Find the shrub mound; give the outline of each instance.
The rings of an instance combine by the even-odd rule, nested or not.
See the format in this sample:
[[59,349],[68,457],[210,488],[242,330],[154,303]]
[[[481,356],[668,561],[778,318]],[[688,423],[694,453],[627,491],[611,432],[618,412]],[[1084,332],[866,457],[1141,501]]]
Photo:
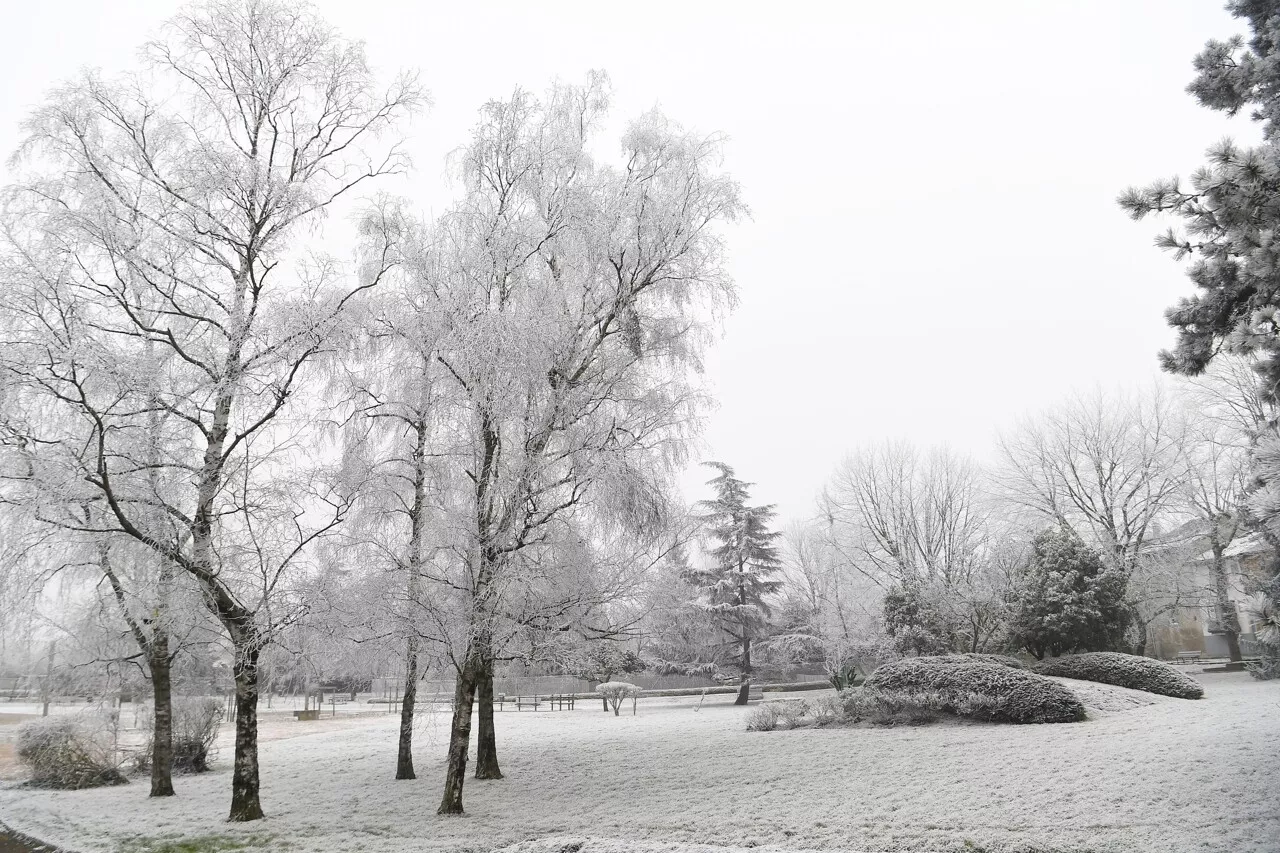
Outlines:
[[1113,652],[1089,652],[1044,660],[1034,666],[1033,671],[1038,674],[1092,681],[1179,698],[1198,699],[1203,697],[1203,687],[1195,680],[1165,663],[1148,658]]
[[1010,668],[1022,670],[1026,668],[1022,661],[1014,657],[1006,655],[983,653],[964,653],[956,655],[951,655],[946,657],[952,657],[961,658],[973,661],[996,664]]
[[1003,665],[957,656],[906,659],[880,667],[867,679],[865,689],[881,693],[915,696],[928,706],[944,712],[980,720],[1020,723],[1051,723],[1079,721],[1085,719],[1085,708],[1075,695],[1062,685],[1032,673]]
[[23,723],[17,731],[16,753],[19,759],[31,769],[30,786],[63,789],[77,789],[122,784],[128,782],[114,761],[110,744],[101,732],[80,719],[65,716],[44,718]]

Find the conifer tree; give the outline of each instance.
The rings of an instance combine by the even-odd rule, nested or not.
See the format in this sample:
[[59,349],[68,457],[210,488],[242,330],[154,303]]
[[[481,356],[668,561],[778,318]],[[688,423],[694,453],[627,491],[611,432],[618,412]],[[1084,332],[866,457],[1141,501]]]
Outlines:
[[[1269,404],[1280,400],[1280,242],[1274,238],[1280,221],[1280,4],[1275,0],[1229,0],[1227,10],[1247,23],[1251,36],[1209,41],[1194,60],[1196,76],[1186,89],[1204,107],[1233,116],[1245,110],[1261,126],[1262,140],[1257,146],[1242,146],[1226,138],[1209,149],[1207,162],[1185,183],[1174,177],[1124,191],[1118,202],[1135,219],[1162,212],[1181,219],[1182,230],[1170,229],[1156,240],[1158,246],[1174,253],[1176,260],[1191,259],[1186,271],[1197,291],[1166,311],[1167,322],[1178,331],[1176,347],[1159,355],[1165,371],[1192,376],[1201,374],[1222,353],[1249,358],[1260,378],[1260,397]],[[1273,421],[1255,437],[1252,484],[1245,521],[1262,532],[1274,549],[1280,549],[1280,439]]]
[[715,490],[716,498],[701,503],[709,537],[718,544],[709,552],[714,564],[709,568],[693,571],[693,577],[702,589],[700,607],[712,615],[741,651],[740,690],[735,704],[745,705],[748,700],[752,672],[751,644],[767,630],[770,610],[766,597],[780,590],[783,582],[773,579],[781,567],[776,542],[781,534],[768,528],[776,513],[773,505],[748,506],[750,484],[737,479],[732,468],[720,462],[704,463],[720,473],[707,483]]
[[1039,659],[1075,652],[1113,650],[1122,644],[1130,615],[1125,600],[1125,578],[1119,571],[1107,569],[1099,552],[1089,547],[1069,528],[1045,530],[1035,537],[1029,562],[1018,581],[1013,597],[1013,616],[1010,630],[1014,639]]

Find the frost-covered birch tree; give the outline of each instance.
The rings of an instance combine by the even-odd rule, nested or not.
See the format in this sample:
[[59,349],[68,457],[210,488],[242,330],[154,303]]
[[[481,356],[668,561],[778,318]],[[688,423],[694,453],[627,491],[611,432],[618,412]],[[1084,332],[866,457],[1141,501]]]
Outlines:
[[511,593],[539,547],[565,532],[563,520],[581,516],[584,527],[623,525],[638,531],[662,524],[673,472],[682,461],[706,399],[696,379],[711,319],[733,301],[717,226],[744,213],[736,185],[720,171],[720,137],[692,134],[655,112],[632,122],[622,139],[622,166],[597,164],[588,148],[607,107],[606,81],[597,74],[584,86],[556,85],[542,99],[524,91],[485,106],[472,138],[456,160],[464,197],[438,224],[436,244],[443,257],[424,286],[446,306],[449,327],[435,357],[458,404],[452,417],[453,482],[466,485],[451,509],[461,544],[449,585],[461,595],[461,632],[450,642],[458,684],[441,813],[460,813],[473,702],[480,699],[477,776],[498,778],[491,701],[495,638]]
[[387,277],[379,292],[365,304],[353,343],[336,362],[333,393],[346,401],[348,453],[372,472],[360,515],[360,532],[350,537],[351,544],[393,575],[382,599],[392,602],[391,615],[404,644],[405,686],[402,698],[396,772],[396,779],[416,779],[411,751],[424,638],[441,636],[440,626],[425,625],[442,618],[439,610],[428,606],[430,581],[442,577],[428,565],[454,544],[444,526],[451,497],[461,484],[448,482],[449,466],[440,460],[458,452],[452,418],[457,414],[456,402],[445,397],[452,390],[438,357],[440,343],[448,324],[449,309],[437,287],[442,253],[433,243],[429,227],[411,216],[405,203],[384,199],[362,221],[362,232],[380,266],[390,263],[393,246],[398,273]]
[[[308,250],[308,234],[329,207],[367,181],[405,168],[404,155],[377,138],[423,101],[414,79],[404,75],[384,91],[376,87],[361,45],[343,40],[305,6],[232,0],[195,7],[170,21],[162,38],[145,46],[143,70],[111,81],[90,72],[62,86],[29,118],[19,163],[26,171],[6,195],[5,233],[14,333],[1,353],[7,373],[65,433],[43,447],[72,447],[58,502],[82,498],[102,508],[82,530],[127,536],[193,579],[234,647],[237,723],[230,818],[239,821],[261,818],[256,742],[259,657],[273,630],[294,611],[286,602],[292,573],[307,566],[314,544],[344,520],[354,495],[342,471],[314,460],[315,418],[305,414],[312,364],[332,346],[352,301],[377,284],[386,268],[373,264],[358,277],[332,256]],[[157,412],[169,423],[158,458],[139,455],[137,438]],[[158,492],[149,483],[154,469],[182,487]]]

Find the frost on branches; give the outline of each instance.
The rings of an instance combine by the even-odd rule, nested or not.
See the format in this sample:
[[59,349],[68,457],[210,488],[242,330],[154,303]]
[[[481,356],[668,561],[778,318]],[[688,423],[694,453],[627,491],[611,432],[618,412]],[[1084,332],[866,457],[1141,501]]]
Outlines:
[[[1280,90],[1280,19],[1271,3],[1231,0],[1226,8],[1248,25],[1251,36],[1209,41],[1195,59],[1196,77],[1187,89],[1204,107],[1231,115],[1246,109],[1262,129],[1262,142],[1250,148],[1225,139],[1210,149],[1207,162],[1185,184],[1174,177],[1124,191],[1118,202],[1137,220],[1151,214],[1167,214],[1181,221],[1182,229],[1171,228],[1155,242],[1180,260],[1191,259],[1186,271],[1196,290],[1165,313],[1178,335],[1175,347],[1159,356],[1166,371],[1193,376],[1203,373],[1220,354],[1237,355],[1252,360],[1263,398],[1274,404],[1280,396],[1280,279],[1274,274],[1280,261],[1280,245],[1273,237],[1280,225],[1280,109],[1277,94]],[[1280,441],[1273,420],[1255,438],[1256,490],[1248,503],[1253,519],[1273,547],[1280,547]]]
[[636,685],[625,682],[607,682],[599,685],[596,689],[604,698],[612,709],[615,716],[619,716],[619,709],[623,699],[632,698],[633,716],[635,712],[635,705],[641,691]]

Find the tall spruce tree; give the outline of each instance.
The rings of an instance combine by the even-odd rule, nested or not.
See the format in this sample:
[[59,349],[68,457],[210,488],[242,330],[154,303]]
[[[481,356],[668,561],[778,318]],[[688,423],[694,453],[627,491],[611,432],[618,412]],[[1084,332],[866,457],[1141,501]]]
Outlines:
[[748,702],[752,672],[751,643],[766,631],[771,610],[765,597],[781,589],[782,581],[773,579],[782,566],[775,543],[781,534],[768,528],[775,514],[774,505],[748,506],[750,484],[737,479],[732,468],[720,462],[704,463],[720,473],[707,483],[715,490],[715,499],[701,502],[708,534],[718,544],[710,552],[714,563],[710,568],[697,570],[691,574],[703,591],[699,606],[712,615],[734,644],[740,647],[740,690],[735,704],[744,705]]

